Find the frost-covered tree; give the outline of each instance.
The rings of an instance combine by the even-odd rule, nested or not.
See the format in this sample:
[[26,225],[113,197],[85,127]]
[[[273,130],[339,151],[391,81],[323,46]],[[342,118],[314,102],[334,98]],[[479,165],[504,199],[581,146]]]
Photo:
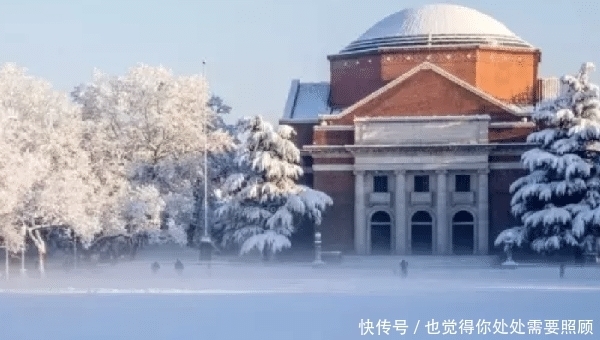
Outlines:
[[529,173],[512,184],[510,190],[513,195],[511,203],[513,215],[523,224],[523,238],[529,242],[534,250],[540,252],[548,252],[567,246],[581,247],[585,237],[592,233],[598,234],[600,218],[600,184],[599,175],[600,147],[600,93],[598,87],[590,82],[589,75],[593,68],[592,64],[586,62],[576,76],[564,76],[561,80],[568,90],[557,99],[539,106],[531,117],[539,128],[528,137],[528,142],[538,145],[522,155],[522,163]]
[[[133,68],[124,76],[111,76],[96,72],[91,83],[79,86],[73,93],[74,100],[83,106],[83,118],[87,125],[85,140],[86,148],[92,156],[95,174],[105,186],[103,195],[113,201],[113,205],[123,201],[128,202],[138,187],[154,186],[159,194],[153,204],[149,200],[152,195],[146,195],[145,206],[161,207],[161,223],[150,223],[145,225],[159,230],[163,228],[166,232],[159,239],[169,239],[186,244],[185,231],[193,222],[195,200],[194,189],[203,182],[202,156],[207,144],[209,151],[216,152],[227,146],[228,134],[213,128],[214,113],[209,106],[210,95],[205,80],[199,76],[177,76],[165,68],[140,65]],[[111,237],[117,235],[133,237],[140,231],[148,232],[148,228],[132,227],[132,223],[141,223],[140,219],[123,220],[129,213],[116,210],[109,210],[104,220],[111,225],[103,228],[105,236]],[[129,202],[126,207],[139,207]],[[205,141],[206,127],[210,130]]]
[[228,176],[219,193],[221,200],[216,214],[225,228],[223,243],[232,242],[241,246],[240,253],[243,254],[255,249],[268,256],[291,246],[290,237],[295,230],[298,222],[303,218],[309,218],[316,224],[320,224],[322,213],[333,201],[325,193],[297,184],[297,180],[303,174],[300,164],[300,152],[291,139],[295,132],[290,126],[281,126],[276,130],[259,116],[240,121],[238,140],[236,172]]
[[0,166],[2,211],[3,234],[12,235],[13,244],[18,245],[16,237],[20,234],[22,246],[26,236],[30,238],[37,249],[40,257],[40,272],[44,272],[44,258],[46,254],[46,241],[43,236],[43,232],[60,225],[66,226],[77,236],[85,240],[91,240],[99,230],[99,217],[92,185],[89,181],[89,158],[80,146],[83,131],[78,107],[69,100],[67,94],[54,90],[48,82],[26,75],[26,70],[13,64],[6,64],[0,70],[0,113],[3,123],[0,149],[3,154]]
[[43,159],[39,159],[29,151],[22,152],[19,147],[19,139],[16,134],[18,130],[19,122],[15,113],[3,103],[0,107],[0,237],[3,246],[7,246],[11,252],[16,252],[22,249],[25,244],[26,231],[18,221],[17,214],[17,208],[22,199],[32,188],[37,179],[37,173],[45,173],[46,165]]

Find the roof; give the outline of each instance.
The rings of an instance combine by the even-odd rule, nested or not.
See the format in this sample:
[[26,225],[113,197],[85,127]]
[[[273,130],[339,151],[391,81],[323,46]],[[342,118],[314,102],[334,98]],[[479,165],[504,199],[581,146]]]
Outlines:
[[527,117],[531,111],[528,107],[521,107],[506,103],[496,98],[446,71],[440,67],[429,62],[424,62],[415,67],[359,101],[345,109],[337,114],[330,114],[319,118],[334,119],[350,114],[358,108],[368,103],[379,96],[395,87],[417,73],[423,70],[430,70],[440,75],[487,101],[494,104],[503,109],[517,116]]
[[533,46],[520,38],[511,31],[503,24],[490,16],[473,9],[461,6],[449,4],[433,4],[416,8],[406,9],[390,15],[378,22],[357,39],[339,53],[349,53],[364,52],[389,47],[419,46],[438,45],[436,46],[474,44],[534,48]]
[[327,82],[312,82],[302,83],[298,80],[293,80],[290,89],[282,121],[307,122],[316,122],[320,115],[328,115],[340,111],[332,109],[329,105],[330,84]]
[[334,118],[342,116],[373,99],[389,89],[404,81],[421,70],[429,69],[443,76],[451,81],[488,101],[497,105],[518,116],[528,116],[533,110],[534,106],[520,106],[503,102],[477,88],[437,66],[428,62],[424,62],[389,83],[351,106],[343,109],[337,108],[332,108],[329,104],[330,84],[327,82],[311,82],[303,83],[296,79],[292,81],[286,104],[281,122],[286,123],[290,122],[297,123],[314,123],[318,122],[319,118]]

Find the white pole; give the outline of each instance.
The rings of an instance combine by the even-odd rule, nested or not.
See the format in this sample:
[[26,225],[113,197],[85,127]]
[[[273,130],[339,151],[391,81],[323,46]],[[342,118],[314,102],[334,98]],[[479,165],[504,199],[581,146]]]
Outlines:
[[[207,144],[208,136],[208,115],[206,115],[204,125],[205,134],[204,139],[205,137],[204,146],[204,178],[205,176],[204,183],[204,235],[205,241],[209,241],[208,225],[207,220],[208,212],[207,214],[208,206],[208,165],[207,167],[208,159],[207,155],[208,153],[208,142]],[[206,76],[205,71],[206,65],[206,61],[203,61],[203,78],[207,77]]]
[[314,242],[315,246],[315,259],[313,262],[313,266],[316,267],[321,266],[325,264],[323,260],[322,259],[322,244],[321,233],[316,231],[314,236],[315,238]]
[[77,267],[77,260],[78,262],[77,255],[77,243],[75,234],[73,231],[73,235],[74,251],[74,269],[78,268]]
[[[204,118],[205,119],[204,126],[204,164],[203,168],[204,176],[204,197],[203,202],[204,214],[204,226],[203,235],[200,243],[201,259],[205,260],[207,260],[208,266],[210,266],[210,254],[212,245],[208,228],[208,182],[209,178],[208,167],[208,135],[209,137],[208,128],[208,119],[209,117],[207,113]],[[205,81],[206,75],[206,61],[202,61],[202,75]],[[206,255],[206,259],[203,256]]]
[[23,246],[21,253],[21,267],[20,272],[21,270],[21,275],[24,275],[26,270],[25,267],[25,246]]

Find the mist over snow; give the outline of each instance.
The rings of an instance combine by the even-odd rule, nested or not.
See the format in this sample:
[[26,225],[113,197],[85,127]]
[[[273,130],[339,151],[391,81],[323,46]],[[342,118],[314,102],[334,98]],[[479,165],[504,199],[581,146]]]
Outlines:
[[[567,267],[565,278],[560,279],[557,266],[523,266],[514,270],[491,267],[489,257],[406,257],[409,262],[408,277],[404,279],[393,273],[400,258],[376,256],[372,258],[349,257],[343,263],[314,268],[308,263],[264,263],[258,260],[233,261],[216,257],[210,267],[199,263],[197,250],[162,246],[162,250],[152,249],[142,250],[136,260],[90,267],[82,266],[67,272],[49,260],[45,278],[35,277],[21,278],[16,267],[10,280],[0,282],[0,308],[5,324],[11,325],[2,334],[8,338],[45,339],[170,339],[174,338],[249,339],[361,339],[360,321],[405,320],[409,326],[407,337],[415,339],[429,339],[427,321],[438,320],[441,333],[443,322],[466,320],[504,320],[508,325],[514,319],[521,319],[526,325],[529,320],[588,320],[597,317],[592,307],[600,302],[600,270],[596,267]],[[477,329],[467,337],[481,339],[496,336],[491,325],[489,335],[477,334]],[[178,257],[185,266],[180,276],[173,266]],[[149,266],[154,262],[160,263],[160,269],[153,274]],[[391,327],[390,336],[398,336],[398,331]],[[379,328],[373,327],[374,337]],[[540,336],[526,334],[519,337]],[[417,333],[412,334],[418,322]],[[32,320],[26,315],[36,315]]]

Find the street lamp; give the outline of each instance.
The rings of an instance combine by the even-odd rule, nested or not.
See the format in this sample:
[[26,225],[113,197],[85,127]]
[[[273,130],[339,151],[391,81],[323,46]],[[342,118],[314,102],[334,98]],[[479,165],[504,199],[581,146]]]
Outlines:
[[[208,171],[208,115],[206,115],[204,125],[204,198],[203,202],[204,212],[204,223],[203,234],[200,241],[200,260],[210,262],[212,255],[212,244],[208,228],[208,179],[209,181]],[[202,73],[204,79],[205,77],[205,73],[206,61],[202,61]]]
[[22,277],[26,276],[25,259],[26,244],[24,244],[22,249],[21,250],[21,267],[20,272]]
[[314,239],[315,247],[315,259],[313,262],[313,266],[318,267],[318,266],[322,266],[325,264],[322,260],[322,246],[321,233],[319,232],[315,232],[315,241]]

